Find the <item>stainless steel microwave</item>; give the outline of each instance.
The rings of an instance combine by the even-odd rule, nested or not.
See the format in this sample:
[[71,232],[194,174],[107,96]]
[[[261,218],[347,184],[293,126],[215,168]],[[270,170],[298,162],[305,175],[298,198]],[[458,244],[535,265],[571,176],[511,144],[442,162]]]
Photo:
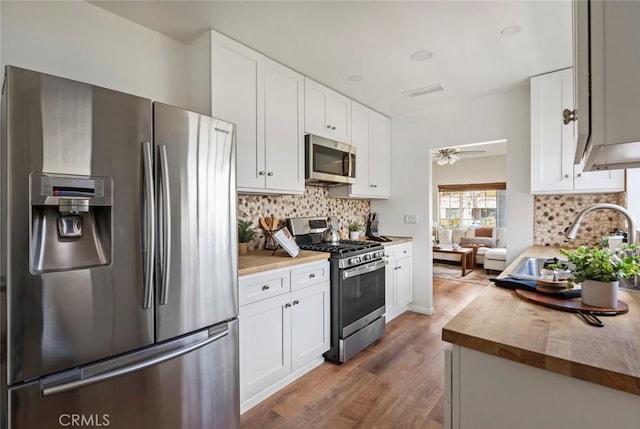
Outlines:
[[351,184],[356,183],[356,148],[350,145],[314,135],[305,135],[306,151],[306,182],[317,183]]

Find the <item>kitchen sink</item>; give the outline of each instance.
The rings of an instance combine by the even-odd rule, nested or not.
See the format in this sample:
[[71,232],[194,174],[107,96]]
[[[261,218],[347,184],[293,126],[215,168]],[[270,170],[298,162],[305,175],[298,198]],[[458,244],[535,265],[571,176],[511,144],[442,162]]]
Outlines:
[[[549,260],[544,258],[528,257],[524,257],[517,266],[514,271],[509,274],[512,277],[527,279],[536,279],[542,276],[542,272],[545,262],[549,263]],[[623,290],[632,291],[640,291],[640,287],[636,284],[640,284],[640,280],[638,280],[634,286],[634,278],[628,278],[626,279],[621,279],[619,283],[619,288]],[[566,260],[559,260],[560,263],[566,263]]]

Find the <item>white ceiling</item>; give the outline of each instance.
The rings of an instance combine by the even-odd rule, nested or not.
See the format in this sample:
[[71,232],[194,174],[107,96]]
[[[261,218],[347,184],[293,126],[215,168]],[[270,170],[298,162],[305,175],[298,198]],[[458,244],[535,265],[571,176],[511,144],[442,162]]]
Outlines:
[[[530,76],[571,66],[571,1],[492,1],[477,0],[473,1],[278,1],[91,1],[91,3],[184,43],[189,43],[206,29],[212,28],[390,117],[412,114],[526,85]],[[402,92],[439,83],[445,91],[409,99]],[[411,53],[424,49],[433,52],[433,57],[423,63],[410,60]],[[499,31],[511,25],[521,26],[523,31],[511,36],[502,36]],[[362,76],[361,82],[352,82],[348,78],[353,75]]]

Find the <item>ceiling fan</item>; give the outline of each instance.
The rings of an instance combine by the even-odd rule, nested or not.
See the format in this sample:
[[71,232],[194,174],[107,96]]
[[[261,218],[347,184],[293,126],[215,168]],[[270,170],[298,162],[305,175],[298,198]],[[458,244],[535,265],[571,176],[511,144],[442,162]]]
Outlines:
[[438,165],[450,165],[461,159],[459,155],[463,154],[476,153],[487,153],[483,150],[461,150],[458,148],[445,148],[443,149],[439,149],[434,155],[434,159],[436,159]]

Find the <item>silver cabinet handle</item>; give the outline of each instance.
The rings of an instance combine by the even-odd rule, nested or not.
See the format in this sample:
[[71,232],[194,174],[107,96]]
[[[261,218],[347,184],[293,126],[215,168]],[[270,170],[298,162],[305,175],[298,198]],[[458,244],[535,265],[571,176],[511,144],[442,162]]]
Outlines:
[[574,110],[564,109],[563,112],[563,123],[566,125],[573,121],[575,121],[579,118],[577,116],[577,112],[574,108]]
[[295,305],[299,304],[299,300],[294,300],[293,303],[293,305]]
[[263,291],[269,290],[270,287],[267,285],[263,285],[262,288]]
[[331,129],[331,125],[327,125],[327,127],[326,125],[327,129]]
[[334,126],[332,126],[331,129],[334,130],[337,128]]
[[261,176],[264,176],[266,172],[264,171],[260,171],[257,173]]
[[225,331],[209,337],[203,340],[180,349],[169,352],[152,359],[121,368],[116,369],[84,379],[73,381],[60,385],[42,389],[42,395],[45,397],[73,390],[89,385],[115,378],[153,366],[178,357],[198,349],[216,341],[230,334],[227,328]]
[[315,273],[311,273],[310,275],[309,273],[309,278],[315,278]]
[[582,173],[578,173],[577,176],[578,177],[582,177]]
[[273,172],[269,172],[268,171],[267,176],[273,176]]
[[153,262],[155,251],[155,201],[153,183],[152,152],[152,147],[150,142],[143,142],[143,166],[144,196],[144,241],[146,248],[145,260],[143,277],[143,309],[151,308],[152,302],[153,270]]
[[285,308],[288,308],[292,306],[292,304],[290,303],[286,303],[285,306]]
[[160,305],[167,305],[169,296],[169,283],[171,259],[171,209],[170,186],[168,165],[166,145],[159,146],[160,163],[162,208],[162,239],[161,282]]
[[569,177],[570,179],[570,175],[569,174],[565,174],[565,176],[564,177],[568,179]]

